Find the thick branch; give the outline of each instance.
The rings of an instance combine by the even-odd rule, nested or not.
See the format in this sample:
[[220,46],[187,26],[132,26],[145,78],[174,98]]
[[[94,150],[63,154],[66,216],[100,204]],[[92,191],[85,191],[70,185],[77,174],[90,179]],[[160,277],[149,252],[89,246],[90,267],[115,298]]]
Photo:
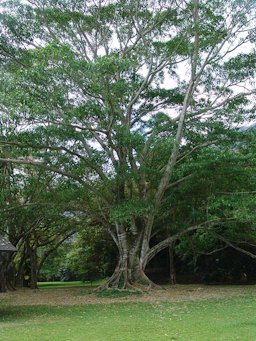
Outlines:
[[173,182],[168,185],[168,189],[169,188],[173,187],[181,183],[194,176],[195,174],[196,173],[192,173],[190,174],[189,174],[179,179],[178,180]]
[[189,227],[180,232],[177,233],[171,236],[160,242],[154,246],[148,251],[146,259],[146,263],[150,261],[154,256],[167,247],[172,243],[187,234],[193,231],[207,229],[207,231],[211,232],[210,227],[217,225],[223,224],[228,222],[229,223],[233,221],[237,221],[233,218],[228,218],[223,222],[222,220],[218,219],[214,219],[206,221],[200,224]]
[[178,157],[177,163],[181,162],[182,160],[186,158],[190,155],[195,151],[198,149],[211,145],[217,143],[219,143],[219,140],[215,140],[211,141],[208,141],[200,144],[194,147],[188,152],[184,154],[183,153],[179,159]]
[[222,236],[216,233],[217,232],[210,231],[210,233],[218,239],[222,241],[227,244],[227,245],[240,252],[247,255],[248,256],[254,259],[256,259],[256,254],[254,254],[235,245]]
[[7,163],[12,163],[24,165],[29,165],[38,167],[55,173],[60,174],[66,177],[71,178],[77,181],[82,184],[86,184],[85,183],[80,177],[68,172],[63,171],[57,168],[49,166],[46,164],[42,162],[32,160],[24,159],[18,159],[4,158],[0,158],[0,162]]
[[190,227],[169,237],[164,240],[160,242],[156,245],[151,248],[147,254],[145,262],[147,263],[152,259],[154,258],[156,254],[168,247],[170,244],[179,239],[183,236],[191,232],[191,231],[195,231],[199,229],[205,229],[205,225],[209,224],[208,223],[207,221],[207,223]]
[[43,265],[49,255],[53,252],[67,239],[72,236],[75,232],[73,231],[71,232],[66,235],[56,244],[46,252],[45,252],[38,265],[38,272],[39,272]]

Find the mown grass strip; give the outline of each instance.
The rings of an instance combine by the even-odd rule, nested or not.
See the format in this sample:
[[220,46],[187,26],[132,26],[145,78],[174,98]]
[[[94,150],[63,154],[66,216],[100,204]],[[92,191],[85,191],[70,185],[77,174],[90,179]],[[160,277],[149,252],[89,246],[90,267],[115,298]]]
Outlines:
[[75,306],[52,307],[44,306],[27,306],[11,307],[7,305],[0,307],[0,341],[85,341],[149,341],[176,340],[203,341],[208,340],[215,341],[229,341],[233,340],[252,341],[256,340],[256,322],[255,318],[256,304],[256,294],[252,294],[242,297],[238,297],[221,300],[210,300],[183,302],[134,303],[99,304]]

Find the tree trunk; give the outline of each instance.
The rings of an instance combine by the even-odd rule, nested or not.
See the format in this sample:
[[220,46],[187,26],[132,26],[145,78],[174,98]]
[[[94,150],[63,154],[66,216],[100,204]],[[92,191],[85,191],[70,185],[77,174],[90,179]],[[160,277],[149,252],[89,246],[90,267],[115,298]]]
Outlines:
[[13,256],[12,254],[8,254],[7,258],[6,256],[5,271],[5,277],[7,290],[16,290],[15,285],[15,267],[13,263]]
[[145,273],[143,268],[139,264],[141,263],[138,258],[135,263],[132,259],[123,259],[121,256],[112,276],[108,279],[106,283],[97,288],[97,290],[102,290],[112,288],[132,290],[148,290],[153,288],[156,289],[160,289],[160,287],[154,283],[149,279]]
[[38,285],[37,284],[38,280],[37,275],[38,271],[37,270],[37,260],[36,251],[35,249],[31,249],[30,262],[31,269],[30,276],[30,288],[33,289],[38,289]]
[[16,287],[23,287],[24,283],[25,269],[25,263],[27,255],[26,253],[26,249],[24,247],[24,251],[23,249],[21,257],[20,259],[17,265],[16,264],[17,269],[16,270],[15,281],[14,283]]
[[3,260],[0,260],[0,292],[6,292],[7,290],[6,282],[5,271],[5,265]]
[[146,254],[143,255],[142,250],[142,242],[140,242],[140,238],[135,239],[135,242],[130,245],[127,240],[127,235],[123,230],[118,239],[119,257],[118,263],[114,271],[113,275],[109,278],[107,282],[100,286],[97,290],[102,290],[110,288],[126,289],[131,290],[146,290],[154,288],[159,289],[161,288],[149,279],[145,273],[145,268],[147,264],[147,261],[145,261]]
[[175,244],[171,243],[168,249],[169,253],[169,280],[170,284],[176,284],[176,275],[174,261],[174,245]]
[[38,289],[37,281],[38,281],[37,275],[38,273],[37,256],[36,252],[36,248],[31,246],[28,240],[27,247],[28,253],[30,260],[30,288],[33,289]]

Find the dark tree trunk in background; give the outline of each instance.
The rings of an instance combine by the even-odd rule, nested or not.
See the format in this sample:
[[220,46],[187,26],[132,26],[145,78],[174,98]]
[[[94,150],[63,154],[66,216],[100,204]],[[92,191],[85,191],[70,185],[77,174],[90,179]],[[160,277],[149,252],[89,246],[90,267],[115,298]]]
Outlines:
[[30,261],[30,288],[33,289],[38,289],[37,280],[38,269],[37,260],[36,248],[31,246],[29,242],[27,244],[27,248]]
[[25,266],[24,263],[20,262],[18,265],[17,273],[15,279],[15,286],[20,287],[24,286],[23,285],[24,277],[24,270]]
[[0,292],[6,292],[7,290],[6,284],[5,267],[5,263],[3,259],[0,259]]
[[175,244],[171,243],[168,249],[169,253],[169,280],[170,284],[176,284],[176,274],[174,260],[174,245]]
[[6,267],[6,282],[8,290],[16,290],[15,285],[15,267],[13,263],[12,258],[9,258],[8,263]]
[[37,259],[35,254],[35,250],[32,250],[31,265],[31,273],[30,288],[32,289],[36,289],[38,288],[37,281],[38,281],[37,274]]

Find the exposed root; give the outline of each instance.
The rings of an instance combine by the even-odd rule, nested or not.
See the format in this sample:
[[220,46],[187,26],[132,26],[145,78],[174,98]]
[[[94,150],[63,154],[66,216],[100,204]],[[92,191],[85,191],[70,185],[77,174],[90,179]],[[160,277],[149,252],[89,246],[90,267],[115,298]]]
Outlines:
[[96,292],[103,291],[111,289],[122,290],[136,291],[145,292],[152,290],[162,290],[164,289],[160,286],[151,281],[146,275],[141,277],[136,280],[132,281],[121,282],[121,275],[120,273],[117,277],[114,273],[107,281],[95,289]]
[[103,291],[110,289],[125,290],[129,290],[145,292],[152,290],[163,290],[163,288],[150,280],[147,276],[142,269],[137,268],[133,271],[121,266],[121,262],[119,261],[112,276],[104,283],[95,289],[96,292]]

